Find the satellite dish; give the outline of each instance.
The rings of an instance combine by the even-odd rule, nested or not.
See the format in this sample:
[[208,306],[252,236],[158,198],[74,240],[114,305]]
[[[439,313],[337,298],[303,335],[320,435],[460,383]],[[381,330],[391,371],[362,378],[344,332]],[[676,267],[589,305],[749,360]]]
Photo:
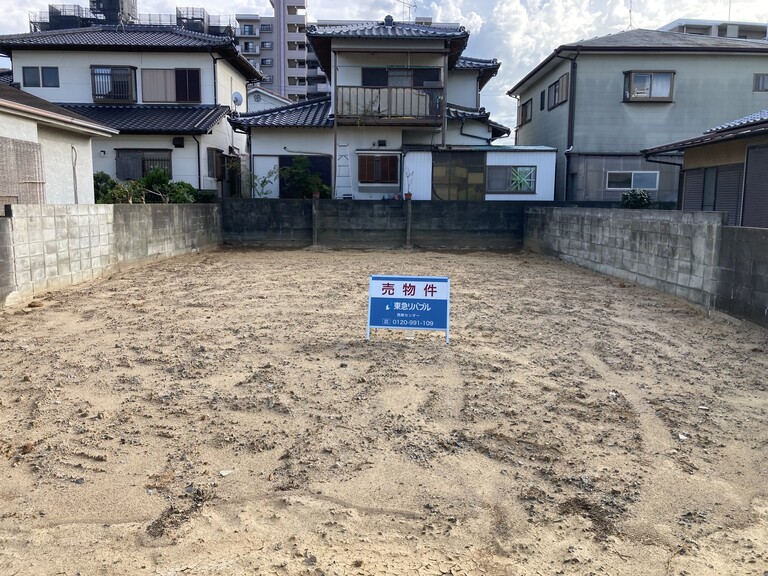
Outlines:
[[243,103],[243,99],[242,95],[238,92],[234,92],[232,95],[232,101],[235,107],[239,106]]

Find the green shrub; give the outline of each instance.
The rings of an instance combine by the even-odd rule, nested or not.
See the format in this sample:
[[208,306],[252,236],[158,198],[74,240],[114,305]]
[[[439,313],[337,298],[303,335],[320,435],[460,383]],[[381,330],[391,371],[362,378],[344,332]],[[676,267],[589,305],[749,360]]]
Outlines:
[[635,209],[646,208],[652,204],[652,200],[649,193],[645,190],[641,189],[631,189],[631,190],[622,194],[621,203],[623,208]]

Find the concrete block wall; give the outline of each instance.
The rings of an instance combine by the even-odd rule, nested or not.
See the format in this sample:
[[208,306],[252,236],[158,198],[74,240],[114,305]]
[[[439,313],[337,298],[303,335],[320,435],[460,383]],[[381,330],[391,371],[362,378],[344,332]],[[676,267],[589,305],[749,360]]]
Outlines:
[[768,328],[768,228],[724,227],[722,233],[720,255],[718,269],[716,308],[730,314],[750,321]]
[[[9,305],[30,298],[36,294],[100,277],[113,270],[159,258],[172,256],[199,249],[216,248],[220,243],[220,222],[218,205],[45,205],[24,204],[5,206],[6,218],[0,218],[0,254],[5,253],[12,263],[11,267],[2,265],[5,260],[0,255],[0,305]],[[3,235],[10,236],[10,249],[3,247]]]
[[[523,241],[524,207],[516,203],[494,202],[412,202],[411,245],[431,249],[520,249]],[[319,200],[317,208],[317,240],[319,245],[343,247],[400,247],[406,244],[407,211],[405,201],[391,201]],[[222,202],[223,238],[225,242],[267,246],[308,246],[312,244],[312,202],[308,200],[246,199],[232,199]]]
[[411,239],[414,246],[433,249],[519,250],[523,244],[525,206],[515,202],[412,202],[412,224]]
[[527,207],[526,213],[524,246],[534,251],[553,255],[599,272],[664,291],[705,306],[714,306],[716,299],[719,255],[724,218],[723,213],[581,208],[559,208]]
[[312,242],[312,205],[310,200],[290,199],[224,199],[221,204],[222,241],[229,243],[242,243],[257,246],[284,247],[311,246]]

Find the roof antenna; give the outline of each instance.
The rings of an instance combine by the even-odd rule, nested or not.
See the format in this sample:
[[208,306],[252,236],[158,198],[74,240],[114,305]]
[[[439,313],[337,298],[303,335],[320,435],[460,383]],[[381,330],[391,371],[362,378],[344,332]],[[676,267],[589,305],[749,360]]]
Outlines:
[[629,0],[629,24],[626,30],[630,30],[634,28],[633,21],[633,4],[632,0]]
[[[417,5],[415,1],[401,0],[396,0],[403,5],[403,20],[411,23],[411,9],[416,9]],[[408,19],[406,20],[405,16],[406,6],[408,9]]]

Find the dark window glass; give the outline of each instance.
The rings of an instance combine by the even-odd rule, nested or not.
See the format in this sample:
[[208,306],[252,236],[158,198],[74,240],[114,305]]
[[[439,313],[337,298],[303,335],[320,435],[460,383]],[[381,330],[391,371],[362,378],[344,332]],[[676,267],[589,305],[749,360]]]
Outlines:
[[59,87],[59,72],[58,67],[41,67],[42,75],[42,87]]
[[371,87],[385,87],[388,83],[388,71],[384,68],[362,68],[362,86]]
[[26,87],[40,87],[40,75],[38,67],[22,67],[23,85]]
[[176,99],[177,102],[201,102],[200,69],[175,69]]

